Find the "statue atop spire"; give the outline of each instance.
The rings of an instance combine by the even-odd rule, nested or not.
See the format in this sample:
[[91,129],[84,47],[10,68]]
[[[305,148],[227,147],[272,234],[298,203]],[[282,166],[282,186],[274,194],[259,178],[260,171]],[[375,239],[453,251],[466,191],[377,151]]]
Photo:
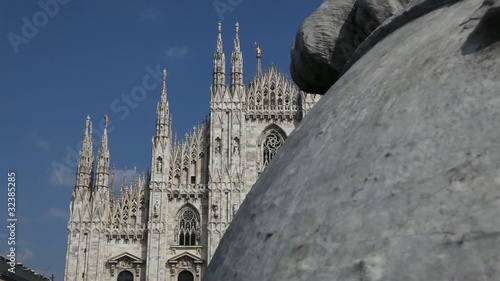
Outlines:
[[223,51],[222,34],[222,25],[220,21],[218,23],[218,35],[217,44],[217,48],[216,52],[218,53],[222,53]]
[[101,143],[101,147],[99,150],[99,154],[103,153],[107,153],[104,151],[102,150],[107,150],[108,143],[107,132],[107,128],[109,123],[109,119],[106,113],[104,116],[104,128]]
[[167,72],[165,67],[162,72],[162,80],[163,78],[162,84],[161,95],[157,105],[156,132],[155,136],[160,137],[168,137],[169,121],[169,106],[167,98],[167,86],[166,84]]
[[86,125],[85,130],[82,147],[82,150],[89,150],[91,153],[92,149],[92,124],[91,117],[88,115],[86,119]]
[[235,51],[240,51],[240,47],[239,32],[239,24],[240,23],[236,22],[235,26],[236,34],[235,32],[234,47]]
[[166,82],[167,72],[165,67],[163,70],[162,91],[161,92],[161,100],[162,102],[166,102],[167,98],[167,91]]
[[109,119],[106,113],[104,116],[104,130],[102,138],[102,146],[106,146],[107,148],[107,128],[109,123]]
[[94,160],[93,155],[92,132],[92,122],[90,116],[87,116],[84,135],[78,158],[77,174],[76,187],[85,187],[90,188],[92,179],[93,167],[93,162]]
[[108,126],[109,120],[109,119],[106,113],[104,116],[104,128],[106,131]]
[[262,73],[261,58],[261,54],[262,54],[260,46],[255,41],[256,51],[257,64],[256,69],[256,76],[260,76]]
[[221,35],[222,29],[222,24],[219,20],[218,25],[218,30],[217,45],[216,50],[214,54],[214,58],[213,63],[214,61],[213,74],[213,81],[212,85],[225,85],[225,56],[223,50],[222,33]]
[[[231,62],[231,93],[234,94],[236,90],[235,87],[236,85],[241,86],[243,85],[243,60],[240,43],[239,34],[239,23],[236,21],[235,28],[236,31],[234,41],[234,48],[232,53]],[[241,90],[240,93],[241,96]]]
[[86,125],[85,136],[91,136],[92,134],[92,124],[91,119],[89,115],[87,115],[86,121]]
[[101,142],[101,146],[98,151],[97,160],[96,183],[96,187],[108,188],[109,164],[109,155],[108,142],[107,129],[109,121],[107,114],[104,114],[104,128],[102,137]]

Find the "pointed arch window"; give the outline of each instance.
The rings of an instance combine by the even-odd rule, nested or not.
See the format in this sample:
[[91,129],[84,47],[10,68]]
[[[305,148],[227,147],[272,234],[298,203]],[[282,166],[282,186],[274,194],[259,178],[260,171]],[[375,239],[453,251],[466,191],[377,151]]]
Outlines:
[[188,184],[189,183],[188,178],[189,180],[188,168],[186,167],[184,167],[182,171],[183,176],[183,180],[185,184]]
[[263,161],[262,166],[265,167],[268,165],[277,152],[281,147],[284,142],[284,138],[283,135],[278,132],[274,130],[271,130],[267,135],[264,140],[263,147],[263,153],[262,157]]
[[179,214],[178,236],[179,240],[179,245],[188,246],[192,246],[197,245],[200,238],[200,221],[198,213],[194,209],[190,207],[184,207]]
[[[196,161],[194,160],[191,161],[190,172],[190,182],[191,184],[195,184],[196,182],[196,167],[197,169]],[[196,159],[196,155],[194,155],[192,159]]]

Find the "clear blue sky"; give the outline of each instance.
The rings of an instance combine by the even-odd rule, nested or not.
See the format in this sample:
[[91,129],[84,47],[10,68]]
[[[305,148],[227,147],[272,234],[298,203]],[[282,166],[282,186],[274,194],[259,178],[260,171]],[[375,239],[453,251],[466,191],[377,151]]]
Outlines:
[[[151,138],[154,132],[155,110],[161,87],[154,79],[148,81],[152,86],[131,107],[121,98],[142,86],[144,77],[150,73],[145,68],[157,69],[166,67],[168,71],[168,92],[173,120],[173,128],[181,137],[208,114],[213,53],[216,45],[217,23],[221,19],[228,72],[233,43],[235,21],[239,22],[244,64],[245,81],[249,80],[255,73],[254,41],[258,42],[262,49],[264,68],[272,62],[285,73],[289,72],[290,48],[297,30],[303,20],[320,5],[321,0],[216,0],[202,1],[198,0],[98,1],[57,0],[64,4],[50,0],[42,0],[41,3],[58,3],[57,7],[49,5],[46,12],[37,1],[17,0],[0,3],[0,91],[2,99],[0,112],[1,148],[0,206],[6,206],[7,170],[17,171],[17,255],[28,266],[47,275],[55,274],[58,280],[63,280],[67,234],[68,207],[74,184],[75,169],[74,162],[82,137],[86,116],[91,115],[96,131],[104,114],[108,114],[112,123],[109,138],[111,161],[120,170],[136,166],[139,171],[146,170],[150,162]],[[6,226],[0,228],[0,254],[7,255]],[[7,208],[0,209],[1,223],[6,225]],[[221,8],[225,3],[227,10],[218,12],[214,7],[214,2]]]

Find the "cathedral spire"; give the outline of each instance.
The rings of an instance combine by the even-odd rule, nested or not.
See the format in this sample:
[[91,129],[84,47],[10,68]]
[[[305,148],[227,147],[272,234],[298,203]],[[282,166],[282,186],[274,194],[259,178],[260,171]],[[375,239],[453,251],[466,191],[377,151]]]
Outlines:
[[221,30],[222,26],[221,22],[219,20],[218,25],[218,31],[217,48],[217,52],[223,53],[222,38]]
[[223,50],[223,46],[221,30],[222,26],[221,22],[219,22],[218,25],[218,34],[216,52],[214,53],[214,57],[213,80],[213,84],[216,85],[225,85],[225,56]]
[[239,23],[237,22],[235,26],[236,32],[236,33],[234,41],[234,49],[232,53],[231,62],[231,79],[232,91],[234,95],[234,93],[236,84],[237,85],[243,85],[243,61],[241,49],[240,45],[239,32]]
[[76,187],[91,187],[92,175],[93,159],[92,128],[92,124],[90,116],[87,116],[85,130],[83,138],[82,146],[80,150],[79,155],[77,171]]
[[166,79],[167,73],[165,67],[163,70],[163,78],[161,94],[161,101],[166,102],[167,102],[167,94]]
[[163,78],[161,94],[160,99],[157,105],[156,133],[155,136],[158,137],[169,137],[169,104],[167,98],[167,92],[166,81],[167,73],[166,69],[163,69]]
[[107,128],[109,121],[108,115],[104,115],[104,129],[101,141],[101,146],[99,149],[97,157],[97,167],[96,176],[97,180],[96,185],[97,188],[108,188],[109,170],[109,154],[108,143]]
[[260,76],[262,74],[261,57],[261,50],[257,42],[255,42],[256,50],[256,57],[257,61],[256,72],[256,76]]
[[235,26],[236,34],[235,32],[234,48],[234,52],[240,52],[240,48],[239,31],[239,24],[240,23],[236,22]]
[[110,205],[112,206],[113,202],[114,202],[115,192],[115,186],[116,168],[114,163],[112,167],[112,172],[110,188],[111,190],[109,194]]

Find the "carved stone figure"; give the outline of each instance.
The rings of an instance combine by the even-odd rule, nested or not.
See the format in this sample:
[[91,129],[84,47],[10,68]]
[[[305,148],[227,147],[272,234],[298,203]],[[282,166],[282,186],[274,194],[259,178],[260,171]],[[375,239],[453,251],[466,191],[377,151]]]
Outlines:
[[117,267],[122,268],[131,268],[132,266],[132,262],[129,260],[128,260],[123,259],[118,261]]
[[214,218],[218,218],[219,216],[218,210],[219,211],[218,201],[216,201],[215,204],[212,205],[213,216]]
[[161,157],[158,157],[156,163],[156,171],[157,173],[161,173],[162,171],[163,162]]
[[221,146],[221,141],[218,137],[216,140],[215,146],[216,144],[215,149],[215,154],[220,154],[222,149]]
[[159,202],[157,199],[156,201],[153,208],[154,217],[158,217],[159,211],[160,205],[159,207]]
[[238,139],[233,139],[233,155],[239,155],[240,149]]

